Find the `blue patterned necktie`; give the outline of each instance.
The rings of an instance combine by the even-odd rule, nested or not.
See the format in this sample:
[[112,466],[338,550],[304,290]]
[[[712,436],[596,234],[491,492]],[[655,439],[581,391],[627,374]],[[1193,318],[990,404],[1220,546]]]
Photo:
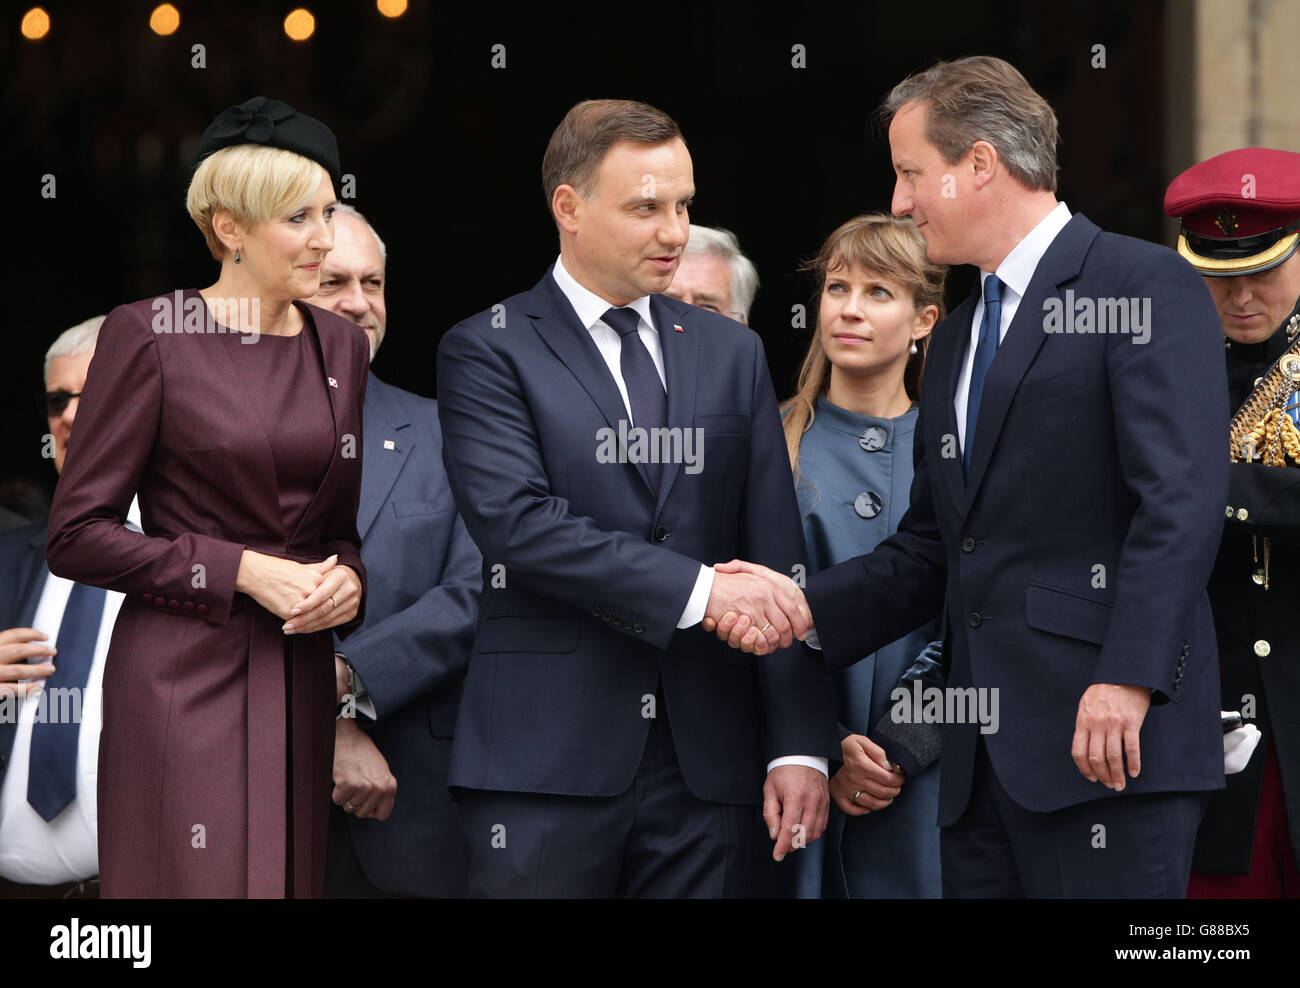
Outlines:
[[[620,368],[627,391],[634,426],[649,430],[666,426],[666,392],[652,358],[638,332],[639,315],[629,307],[610,308],[601,319],[619,334],[621,339]],[[661,473],[661,465],[657,463],[645,463],[653,487],[657,492]]]
[[[64,722],[63,713],[82,710],[84,716],[85,694],[103,613],[106,590],[75,583],[69,595],[56,641],[55,673],[45,680],[46,721],[33,724],[29,764],[27,800],[45,821],[52,821],[76,796],[79,723]],[[56,701],[56,690],[79,690],[81,703]]]
[[1001,306],[1003,285],[995,275],[991,275],[985,280],[983,288],[984,309],[971,373],[968,396],[963,463],[965,472],[969,471],[979,412],[986,375],[992,363],[999,344]]

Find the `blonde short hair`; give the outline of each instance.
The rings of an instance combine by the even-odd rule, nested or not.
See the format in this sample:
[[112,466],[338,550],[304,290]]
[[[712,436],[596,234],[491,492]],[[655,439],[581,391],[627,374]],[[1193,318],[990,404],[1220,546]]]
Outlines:
[[188,212],[202,233],[214,259],[222,261],[226,250],[215,232],[212,219],[218,210],[227,210],[239,224],[247,229],[259,222],[294,212],[306,205],[319,186],[324,170],[313,160],[288,150],[249,143],[224,148],[205,158],[196,169],[189,185],[186,204]]

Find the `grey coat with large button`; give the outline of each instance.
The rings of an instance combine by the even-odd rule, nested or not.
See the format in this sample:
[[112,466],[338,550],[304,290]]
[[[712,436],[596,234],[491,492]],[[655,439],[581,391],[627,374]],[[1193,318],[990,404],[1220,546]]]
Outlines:
[[[817,400],[813,423],[801,439],[797,489],[812,573],[868,552],[894,533],[907,508],[913,475],[912,458],[914,432],[918,416],[915,406],[898,418],[881,418],[848,411],[822,397]],[[937,817],[939,766],[935,763],[919,774],[910,773],[902,791],[888,810],[851,818],[833,807],[827,835],[798,857],[800,897],[854,898],[937,897],[941,894]],[[892,693],[927,643],[938,636],[937,612],[931,621],[834,674],[838,736],[871,735],[873,726],[889,715]],[[886,748],[886,753],[897,762],[897,753]]]

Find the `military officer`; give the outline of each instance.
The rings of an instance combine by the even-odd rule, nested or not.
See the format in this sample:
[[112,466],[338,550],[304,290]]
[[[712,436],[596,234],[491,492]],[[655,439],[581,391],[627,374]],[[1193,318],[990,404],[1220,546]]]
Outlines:
[[[1244,148],[1217,155],[1186,170],[1171,183],[1165,197],[1165,211],[1183,222],[1176,249],[1203,275],[1218,310],[1225,336],[1225,358],[1233,416],[1230,428],[1230,484],[1225,527],[1209,590],[1218,637],[1224,711],[1241,712],[1246,727],[1225,734],[1227,789],[1212,793],[1197,839],[1188,897],[1300,897],[1300,640],[1296,604],[1300,588],[1300,336],[1300,154],[1267,148]],[[1252,725],[1259,730],[1259,749],[1240,767],[1254,739]]]

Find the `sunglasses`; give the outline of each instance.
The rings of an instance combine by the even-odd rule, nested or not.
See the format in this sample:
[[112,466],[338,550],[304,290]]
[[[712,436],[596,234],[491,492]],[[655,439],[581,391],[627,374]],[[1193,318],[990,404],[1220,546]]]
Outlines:
[[79,398],[82,393],[71,393],[64,391],[56,391],[47,393],[38,399],[38,402],[43,414],[48,418],[54,418],[63,414],[71,400]]

